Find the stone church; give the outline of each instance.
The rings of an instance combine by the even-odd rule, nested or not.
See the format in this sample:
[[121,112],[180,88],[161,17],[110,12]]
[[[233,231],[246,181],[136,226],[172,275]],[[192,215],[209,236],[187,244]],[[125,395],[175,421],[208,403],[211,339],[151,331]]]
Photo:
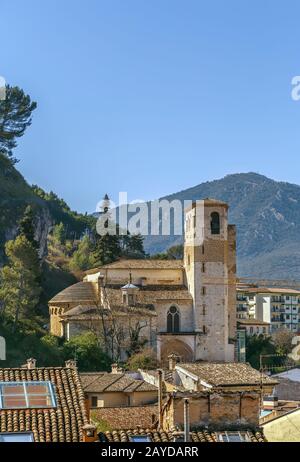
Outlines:
[[104,338],[114,359],[125,359],[133,343],[139,341],[156,351],[158,359],[164,362],[170,354],[176,354],[182,361],[191,362],[200,360],[230,362],[235,360],[236,318],[236,227],[228,224],[228,204],[217,200],[206,199],[197,202],[185,211],[185,223],[184,260],[121,260],[87,272],[82,282],[77,283],[58,294],[49,302],[51,334],[69,339],[73,336],[87,330],[93,330]]

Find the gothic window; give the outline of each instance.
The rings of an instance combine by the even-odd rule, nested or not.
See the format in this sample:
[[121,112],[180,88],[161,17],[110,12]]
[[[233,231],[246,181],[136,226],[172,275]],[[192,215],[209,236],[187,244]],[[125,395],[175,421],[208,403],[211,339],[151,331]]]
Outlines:
[[168,310],[167,319],[167,332],[172,333],[176,333],[180,331],[180,316],[178,308],[174,306],[173,306]]
[[217,235],[220,234],[220,217],[219,213],[215,212],[214,211],[211,215],[211,234]]

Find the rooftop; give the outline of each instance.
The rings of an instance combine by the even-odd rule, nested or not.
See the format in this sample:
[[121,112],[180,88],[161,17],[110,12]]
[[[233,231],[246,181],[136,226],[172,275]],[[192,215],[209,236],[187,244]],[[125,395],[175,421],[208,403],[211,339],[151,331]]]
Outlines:
[[280,294],[293,295],[300,295],[300,291],[295,289],[287,288],[267,287],[260,287],[256,288],[250,288],[245,290],[241,290],[244,292],[251,293],[271,294],[275,294],[282,295]]
[[[192,374],[202,381],[212,386],[235,386],[260,385],[261,381],[261,373],[246,363],[181,363],[176,366],[176,369],[183,369]],[[268,385],[277,384],[277,381],[268,377],[263,374],[263,384]]]
[[132,378],[129,374],[121,373],[94,372],[96,373],[81,373],[80,377],[84,392],[98,393],[109,392],[138,392],[153,391],[157,392],[157,387],[148,383],[143,380],[139,380]]
[[121,260],[96,268],[86,271],[85,275],[86,274],[94,274],[100,272],[104,269],[165,269],[183,269],[183,261],[174,259],[170,260],[143,259],[129,259],[127,260]]
[[[107,442],[111,443],[124,442],[130,442],[132,437],[137,436],[149,438],[150,442],[161,443],[174,442],[174,438],[183,438],[183,432],[167,432],[150,429],[143,429],[138,427],[130,430],[114,430],[103,433],[99,433],[100,442]],[[202,443],[217,442],[219,441],[217,432],[205,430],[199,430],[190,432],[190,441],[194,443]],[[254,431],[249,429],[246,433],[249,438],[250,442],[267,442],[261,430]]]
[[38,381],[45,382],[50,381],[54,388],[56,397],[56,407],[44,408],[10,409],[0,409],[0,432],[33,432],[35,442],[80,442],[83,438],[82,427],[89,423],[86,412],[84,395],[77,370],[73,368],[63,367],[55,367],[43,368],[30,369],[22,368],[4,368],[0,369],[0,382],[34,382]]
[[88,282],[79,282],[68,287],[53,297],[49,302],[50,304],[61,303],[73,303],[78,301],[83,302],[87,302],[94,303],[97,299],[96,288],[94,283]]
[[266,326],[270,326],[270,323],[266,322],[254,318],[250,318],[248,319],[238,319],[237,322],[238,324],[243,325],[253,325]]

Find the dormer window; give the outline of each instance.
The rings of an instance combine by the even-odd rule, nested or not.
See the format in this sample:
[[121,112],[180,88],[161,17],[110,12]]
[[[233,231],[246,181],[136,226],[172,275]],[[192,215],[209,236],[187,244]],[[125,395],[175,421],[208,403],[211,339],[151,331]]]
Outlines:
[[220,216],[218,212],[213,212],[211,215],[211,234],[215,235],[219,235],[220,233]]

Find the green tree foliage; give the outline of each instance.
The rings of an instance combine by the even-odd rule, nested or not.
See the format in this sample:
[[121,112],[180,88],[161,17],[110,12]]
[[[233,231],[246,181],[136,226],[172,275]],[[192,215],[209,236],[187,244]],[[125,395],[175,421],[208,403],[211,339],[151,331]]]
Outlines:
[[25,210],[24,214],[19,224],[19,230],[21,235],[25,236],[27,240],[31,243],[33,247],[37,249],[39,247],[38,243],[35,239],[34,226],[33,224],[34,220],[34,215],[33,211],[32,206],[28,205]]
[[12,151],[17,145],[17,139],[23,136],[27,127],[31,125],[31,118],[32,112],[36,109],[37,105],[35,102],[32,102],[29,96],[25,94],[23,90],[18,87],[12,87],[8,85],[6,87],[6,99],[0,102],[0,152],[10,158],[12,162],[17,162],[13,157]]
[[8,260],[8,264],[1,269],[0,274],[0,299],[3,304],[5,313],[13,318],[14,325],[16,326],[20,318],[33,316],[37,306],[41,292],[40,283],[40,266],[37,251],[24,235],[19,235],[14,241],[10,241],[6,244],[5,249]]
[[55,240],[59,245],[64,245],[66,241],[66,232],[64,224],[61,221],[59,224],[54,226],[53,233],[52,233]]
[[93,264],[92,257],[92,244],[90,239],[88,235],[85,235],[79,244],[78,249],[74,253],[70,261],[69,266],[72,271],[84,271],[90,268]]
[[158,365],[157,359],[154,351],[150,348],[147,348],[137,353],[132,355],[128,360],[126,364],[126,368],[131,371],[138,371],[136,370],[141,369],[148,370],[155,369],[159,366]]
[[103,265],[108,264],[117,260],[122,254],[122,252],[120,244],[120,240],[118,235],[111,235],[107,234],[102,236],[98,235],[97,234],[95,248],[93,254],[93,261],[95,266],[99,266]]
[[247,336],[246,341],[246,360],[250,363],[253,368],[260,369],[260,355],[276,354],[276,348],[272,342],[271,337],[266,337],[262,335],[255,335],[253,336]]
[[151,259],[169,260],[178,259],[183,259],[183,245],[181,244],[179,245],[175,245],[169,248],[166,252],[162,253],[155,254],[151,256]]
[[110,371],[111,362],[110,358],[104,353],[97,337],[93,332],[87,332],[80,335],[73,337],[69,342],[65,342],[63,349],[64,351],[64,356],[65,360],[70,359],[76,359],[78,367],[81,371]]
[[128,235],[120,236],[120,244],[122,255],[123,257],[128,258],[145,258],[145,254],[143,242],[144,242],[144,237],[139,234],[131,235],[128,231]]
[[183,245],[181,244],[179,245],[175,245],[169,248],[166,253],[167,253],[169,259],[183,259]]

